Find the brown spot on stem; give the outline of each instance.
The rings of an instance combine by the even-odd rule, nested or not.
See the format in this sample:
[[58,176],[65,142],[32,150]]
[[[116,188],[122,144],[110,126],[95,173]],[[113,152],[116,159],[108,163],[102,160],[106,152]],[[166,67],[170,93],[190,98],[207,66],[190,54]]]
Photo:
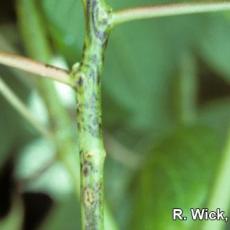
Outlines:
[[83,196],[84,198],[84,202],[87,207],[88,205],[88,207],[93,205],[95,201],[95,197],[94,192],[91,188],[85,188]]
[[83,171],[83,174],[85,177],[88,176],[89,172],[89,168],[88,165],[84,165],[86,166],[83,166],[82,173]]
[[102,183],[97,183],[96,190],[98,192],[100,192],[102,189]]
[[83,80],[82,76],[80,76],[77,82],[78,86],[82,87],[80,86],[82,86],[84,81]]
[[81,165],[81,169],[84,176],[87,177],[92,167],[92,166],[91,162],[90,162],[86,160],[85,159]]
[[91,159],[94,155],[94,153],[92,152],[86,152],[85,155],[85,159],[87,160]]

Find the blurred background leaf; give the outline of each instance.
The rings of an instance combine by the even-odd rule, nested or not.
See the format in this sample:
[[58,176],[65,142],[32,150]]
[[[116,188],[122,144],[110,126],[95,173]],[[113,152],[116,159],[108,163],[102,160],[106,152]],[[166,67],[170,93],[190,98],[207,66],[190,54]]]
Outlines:
[[44,20],[50,33],[50,36],[56,49],[72,64],[81,58],[83,39],[84,33],[83,31],[84,27],[83,9],[81,1],[69,0],[64,1],[52,0],[43,0],[39,2],[44,16]]
[[[206,207],[205,202],[208,196],[209,189],[220,158],[220,150],[221,146],[219,143],[220,138],[212,130],[201,127],[190,127],[176,130],[173,134],[166,138],[157,145],[154,148],[147,158],[140,175],[139,179],[138,186],[135,186],[136,194],[134,198],[135,208],[133,214],[132,225],[132,229],[163,229],[167,230],[178,229],[199,229],[194,226],[194,222],[189,217],[189,211],[191,207],[199,208]],[[172,216],[168,213],[172,213],[172,209],[180,207],[184,210],[184,215],[188,217],[188,221],[172,221]]]

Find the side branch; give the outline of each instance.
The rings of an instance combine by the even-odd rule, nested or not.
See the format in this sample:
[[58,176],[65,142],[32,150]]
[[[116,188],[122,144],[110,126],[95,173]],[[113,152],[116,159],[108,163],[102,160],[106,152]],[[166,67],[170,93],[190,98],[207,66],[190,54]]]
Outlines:
[[140,7],[131,9],[127,9],[116,12],[113,14],[112,23],[114,25],[121,24],[129,21],[145,19],[151,18],[164,17],[189,14],[204,13],[212,12],[225,11],[230,10],[230,3],[226,2],[220,2],[216,3],[188,3],[176,4],[172,4],[153,6]]
[[0,64],[1,64],[19,69],[36,75],[58,81],[62,83],[64,83],[71,86],[72,85],[68,71],[52,66],[48,65],[23,57],[12,54],[11,54],[0,52]]

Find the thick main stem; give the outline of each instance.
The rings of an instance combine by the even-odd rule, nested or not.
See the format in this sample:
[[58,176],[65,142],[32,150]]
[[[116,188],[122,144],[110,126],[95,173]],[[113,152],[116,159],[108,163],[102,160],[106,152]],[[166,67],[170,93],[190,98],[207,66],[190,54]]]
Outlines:
[[86,19],[86,24],[85,47],[82,61],[79,67],[73,71],[72,75],[76,86],[77,102],[77,118],[81,165],[81,179],[82,223],[82,229],[87,230],[104,230],[104,209],[103,205],[104,201],[103,190],[103,171],[105,155],[105,152],[102,135],[101,102],[101,84],[100,77],[102,69],[104,52],[108,36],[110,14],[108,9],[102,0],[85,0],[84,3]]

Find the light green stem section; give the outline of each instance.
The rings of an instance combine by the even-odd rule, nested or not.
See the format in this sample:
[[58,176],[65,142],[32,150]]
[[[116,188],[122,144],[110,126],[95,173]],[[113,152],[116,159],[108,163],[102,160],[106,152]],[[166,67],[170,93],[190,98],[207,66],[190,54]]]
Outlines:
[[104,3],[103,1],[99,0],[83,0],[86,20],[86,30],[84,51],[82,61],[77,69],[73,69],[72,76],[76,86],[77,102],[77,119],[79,139],[81,166],[81,191],[82,207],[81,211],[82,217],[82,230],[104,230],[104,215],[103,176],[104,160],[106,155],[103,142],[102,131],[101,106],[101,81],[100,77],[102,72],[104,52],[108,38],[110,23],[110,11]]
[[207,3],[190,3],[172,4],[149,6],[127,9],[119,11],[114,13],[112,21],[113,25],[116,25],[135,20],[147,19],[152,18],[164,17],[180,15],[184,15],[201,13],[214,12],[225,11],[230,10],[230,3],[226,2],[210,3],[205,2]]
[[[230,146],[230,130],[229,133],[225,148],[224,149],[223,156],[220,163],[219,168],[216,179],[214,181],[212,188],[213,188],[210,193],[210,200],[209,200],[207,208],[209,208],[209,210],[214,210],[214,211],[218,208],[219,208],[223,211],[225,211],[225,216],[228,216],[229,211],[230,199]],[[202,230],[219,230],[224,229],[225,225],[225,221],[205,221],[203,225],[203,226]]]

